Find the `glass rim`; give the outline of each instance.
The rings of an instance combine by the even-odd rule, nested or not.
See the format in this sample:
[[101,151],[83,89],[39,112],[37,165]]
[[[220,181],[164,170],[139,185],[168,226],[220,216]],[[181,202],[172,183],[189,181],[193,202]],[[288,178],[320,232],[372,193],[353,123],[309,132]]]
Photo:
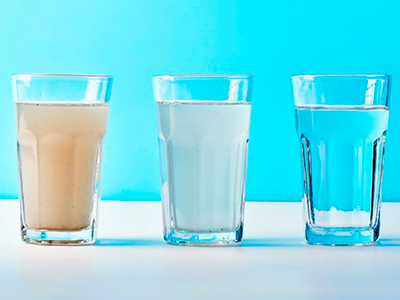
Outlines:
[[213,79],[246,79],[250,80],[254,77],[252,75],[242,74],[175,74],[170,74],[168,75],[154,75],[152,79],[170,80],[177,79],[208,79],[206,80]]
[[290,77],[293,79],[303,78],[305,79],[326,78],[348,78],[352,77],[359,78],[370,78],[381,79],[386,78],[384,79],[389,79],[393,76],[389,74],[305,74],[303,75],[294,75]]
[[82,74],[55,74],[35,73],[25,73],[21,74],[13,74],[10,79],[17,80],[21,80],[35,78],[43,78],[48,79],[52,78],[73,79],[113,79],[113,76],[109,75],[95,74],[86,74],[88,75]]

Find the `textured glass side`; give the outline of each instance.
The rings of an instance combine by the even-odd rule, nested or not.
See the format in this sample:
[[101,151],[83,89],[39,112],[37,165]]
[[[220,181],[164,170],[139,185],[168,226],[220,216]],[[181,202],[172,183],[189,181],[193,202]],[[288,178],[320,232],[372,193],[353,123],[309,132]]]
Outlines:
[[[363,236],[362,242],[374,241],[378,238],[379,230],[379,217],[384,158],[384,148],[388,118],[388,109],[378,107],[358,110],[336,108],[328,109],[308,109],[298,108],[296,112],[297,128],[301,144],[303,172],[304,202],[307,232],[318,232],[326,237],[330,234],[342,236],[341,243],[358,243],[357,235]],[[346,242],[345,235],[349,235]],[[338,119],[342,122],[334,122]]]
[[101,153],[103,138],[106,132],[108,115],[108,105],[91,106],[43,105],[17,104],[17,145],[20,180],[21,218],[21,232],[23,240],[33,243],[48,244],[54,243],[67,244],[86,244],[95,242],[97,217],[100,194]]
[[202,240],[207,238],[209,242],[233,238],[237,241],[241,239],[243,228],[244,200],[247,160],[248,138],[251,106],[247,103],[211,104],[179,104],[157,103],[157,112],[159,119],[158,135],[163,218],[164,224],[164,238],[169,241],[176,239]]
[[374,143],[373,173],[372,192],[372,199],[373,199],[371,207],[371,216],[370,225],[372,228],[379,227],[380,223],[381,194],[382,188],[383,177],[384,163],[385,145],[386,137],[386,130],[383,135],[378,139]]

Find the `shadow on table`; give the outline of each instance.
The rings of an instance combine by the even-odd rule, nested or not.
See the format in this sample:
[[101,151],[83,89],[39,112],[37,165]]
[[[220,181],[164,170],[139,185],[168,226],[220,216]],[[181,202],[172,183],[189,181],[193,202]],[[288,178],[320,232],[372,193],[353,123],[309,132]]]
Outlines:
[[131,247],[140,246],[156,246],[165,245],[165,242],[162,240],[141,239],[133,239],[127,238],[125,239],[98,239],[95,244],[95,246],[133,246]]
[[306,246],[304,239],[298,238],[273,238],[269,239],[244,239],[241,244],[242,247],[302,247]]
[[[241,245],[243,247],[303,247],[308,245],[304,239],[294,238],[275,238],[271,239],[244,239]],[[378,243],[370,245],[366,245],[364,246],[391,247],[400,247],[400,239],[380,239]],[[322,245],[310,245],[313,246],[320,246]],[[330,247],[328,246],[323,246],[321,247]]]
[[[274,238],[272,239],[244,239],[241,244],[237,245],[237,247],[302,247],[306,245],[303,239],[289,238]],[[161,239],[157,240],[149,239],[139,239],[127,238],[115,239],[109,238],[111,239],[98,239],[95,244],[95,246],[129,246],[133,247],[140,246],[161,246],[168,244]],[[235,247],[235,245],[232,246]]]
[[379,247],[400,247],[400,239],[380,239],[376,245]]

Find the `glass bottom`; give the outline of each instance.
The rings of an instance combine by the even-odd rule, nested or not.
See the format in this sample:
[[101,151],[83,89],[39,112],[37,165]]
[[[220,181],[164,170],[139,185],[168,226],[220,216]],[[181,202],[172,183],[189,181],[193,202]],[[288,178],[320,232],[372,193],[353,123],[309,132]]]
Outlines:
[[21,231],[22,239],[23,241],[31,244],[42,245],[90,245],[95,243],[96,239],[96,233],[94,228],[90,228],[77,231],[53,231],[43,230],[29,229],[23,226]]
[[242,241],[243,231],[243,226],[240,226],[236,231],[230,232],[220,232],[198,233],[194,232],[180,231],[172,229],[168,234],[164,235],[164,240],[171,244],[175,245],[198,246],[225,246],[238,244]]
[[306,239],[309,244],[331,245],[363,245],[375,243],[379,237],[379,225],[374,228],[356,228],[352,227],[344,228],[311,227],[307,223],[305,233]]

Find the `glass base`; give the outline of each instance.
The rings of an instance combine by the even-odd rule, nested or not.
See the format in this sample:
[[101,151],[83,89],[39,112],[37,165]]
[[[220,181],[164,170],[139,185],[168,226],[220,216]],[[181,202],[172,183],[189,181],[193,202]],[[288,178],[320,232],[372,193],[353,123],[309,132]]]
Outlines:
[[307,242],[311,244],[332,245],[363,245],[375,243],[379,237],[379,226],[372,229],[370,228],[356,228],[352,227],[346,228],[338,228],[316,227],[310,227],[307,223],[305,233]]
[[29,229],[25,227],[22,227],[21,233],[23,241],[31,244],[44,245],[90,245],[95,243],[96,237],[94,228],[85,229],[77,231],[53,231],[43,230]]
[[230,232],[218,232],[200,233],[183,231],[179,231],[172,229],[168,234],[164,235],[164,240],[171,244],[176,245],[199,246],[225,246],[238,244],[242,241],[243,231],[243,226],[240,226],[236,231]]

